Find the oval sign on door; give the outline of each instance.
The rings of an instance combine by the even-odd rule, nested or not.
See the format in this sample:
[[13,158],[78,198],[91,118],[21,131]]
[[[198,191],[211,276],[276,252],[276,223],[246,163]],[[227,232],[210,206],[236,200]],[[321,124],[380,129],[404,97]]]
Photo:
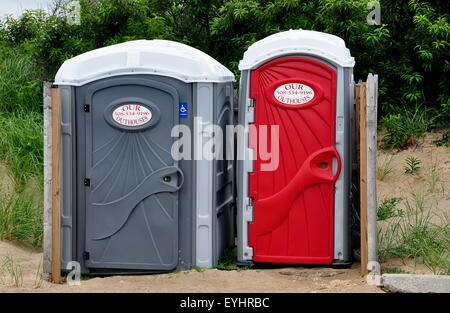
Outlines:
[[309,102],[314,99],[315,93],[313,89],[309,86],[305,84],[292,82],[281,85],[274,90],[274,98],[280,102],[284,104],[291,105],[298,105],[305,104]]
[[142,105],[136,104],[125,104],[116,108],[113,112],[113,120],[119,124],[125,126],[132,127],[136,127],[144,125],[150,122],[152,118],[152,114],[150,110],[146,107]]

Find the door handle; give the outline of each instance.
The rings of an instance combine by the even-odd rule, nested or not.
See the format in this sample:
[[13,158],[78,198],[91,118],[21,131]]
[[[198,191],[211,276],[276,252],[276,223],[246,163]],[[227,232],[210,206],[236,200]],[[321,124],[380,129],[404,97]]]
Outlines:
[[[250,222],[251,231],[250,234],[250,241],[258,235],[264,234],[270,231],[283,222],[293,203],[300,193],[306,188],[312,185],[323,183],[334,183],[340,175],[341,167],[341,160],[339,155],[334,147],[327,147],[319,150],[310,155],[302,165],[292,180],[282,189],[277,193],[269,197],[261,199],[255,199],[254,206],[254,213],[255,219],[260,221],[257,223]],[[333,174],[332,166],[334,157],[337,161],[337,172]]]
[[[185,178],[184,179],[184,174],[181,170],[180,168],[172,166],[173,167],[168,167],[169,171],[164,171],[166,172],[162,173],[162,177],[161,179],[163,183],[167,185],[175,188],[175,191],[178,191],[183,186]],[[175,177],[173,177],[174,175],[177,179],[176,180],[172,179]]]
[[[92,240],[100,240],[113,235],[124,225],[130,215],[139,203],[150,196],[158,193],[167,192],[177,192],[182,186],[184,182],[184,174],[178,167],[172,166],[166,166],[155,171],[148,176],[135,188],[127,194],[113,201],[106,203],[92,203],[93,209],[90,213],[94,215],[93,219],[98,223],[93,231]],[[173,177],[175,174],[182,178],[180,183],[176,180],[172,180],[168,182],[164,181],[164,177]]]

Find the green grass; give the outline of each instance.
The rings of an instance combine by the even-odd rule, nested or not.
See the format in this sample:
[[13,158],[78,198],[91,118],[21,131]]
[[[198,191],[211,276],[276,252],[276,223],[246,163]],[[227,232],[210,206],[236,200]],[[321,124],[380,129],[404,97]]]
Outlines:
[[13,179],[12,194],[0,194],[0,239],[5,239],[21,242],[33,247],[38,247],[42,246],[43,216],[42,191],[43,179],[43,150],[42,127],[42,114],[30,112],[26,113],[15,112],[10,114],[0,113],[0,128],[2,132],[0,139],[0,158],[7,167]]
[[37,64],[31,56],[23,53],[18,49],[9,49],[7,50],[0,50],[0,112],[31,112],[29,111],[40,112],[42,109],[42,93],[41,82],[43,75],[43,68]]
[[44,280],[43,277],[43,269],[42,260],[41,260],[38,265],[35,276],[34,283],[34,288],[37,289],[41,288]]
[[432,222],[430,210],[424,210],[425,204],[424,197],[413,196],[413,199],[409,199],[405,200],[404,204],[406,211],[403,217],[395,217],[389,221],[388,227],[384,231],[379,230],[378,236],[379,256],[382,262],[390,258],[412,259],[417,263],[423,263],[436,274],[450,274],[450,222],[448,216],[443,216],[440,224]]
[[0,279],[1,279],[3,283],[9,283],[14,286],[17,287],[21,287],[23,283],[23,273],[22,268],[19,263],[18,265],[10,254],[2,258],[0,266]]
[[16,112],[10,114],[0,113],[0,127],[2,134],[0,137],[0,157],[9,167],[15,180],[15,183],[20,187],[24,186],[29,179],[35,177],[42,178],[43,166],[43,121],[42,114],[33,112],[25,113]]
[[392,268],[388,268],[384,269],[384,273],[395,274],[411,274],[411,272],[405,271],[405,270],[394,267]]
[[215,267],[218,269],[224,270],[228,270],[237,269],[236,264],[235,266],[234,259],[235,257],[232,249],[225,249],[220,259],[219,260],[218,265]]
[[41,202],[37,202],[24,192],[19,193],[8,196],[0,195],[0,239],[7,239],[13,241],[18,241],[33,247],[42,247],[43,231],[43,206]]
[[445,183],[446,182],[442,181],[440,173],[441,173],[441,169],[438,166],[438,164],[437,159],[432,159],[432,163],[431,167],[428,172],[428,176],[427,183],[428,187],[428,192],[433,193],[437,192],[441,192],[443,195],[445,192]]
[[394,169],[392,163],[393,156],[392,155],[390,156],[386,156],[381,162],[381,159],[377,166],[377,179],[380,179],[378,180],[383,181],[386,177],[387,176],[392,173]]
[[6,239],[21,242],[33,247],[38,247],[42,246],[43,216],[42,194],[43,176],[43,129],[42,102],[42,91],[39,81],[41,71],[29,56],[23,55],[16,51],[0,51],[0,159],[2,164],[6,166],[13,182],[6,181],[12,187],[7,189],[14,191],[7,194],[0,194],[0,239]]

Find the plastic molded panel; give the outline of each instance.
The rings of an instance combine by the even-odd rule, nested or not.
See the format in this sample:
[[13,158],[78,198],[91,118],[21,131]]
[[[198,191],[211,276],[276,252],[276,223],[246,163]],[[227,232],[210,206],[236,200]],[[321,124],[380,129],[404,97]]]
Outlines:
[[210,134],[203,129],[213,124],[213,108],[211,104],[213,101],[213,84],[204,84],[197,84],[196,93],[196,118],[200,118],[198,123],[194,123],[199,127],[194,127],[194,155],[197,159],[195,162],[196,206],[196,265],[203,268],[212,267],[213,261],[213,255],[212,244],[213,240],[212,233],[212,226],[213,214],[212,210],[213,184],[213,160],[199,159],[203,157],[203,149],[204,145],[210,138]]
[[[178,123],[177,105],[179,101],[178,93],[174,87],[160,82],[137,79],[129,79],[123,83],[118,80],[98,84],[87,93],[85,102],[91,106],[90,111],[87,115],[86,132],[86,176],[90,181],[90,186],[86,186],[86,250],[90,255],[86,263],[89,268],[101,268],[161,270],[175,268],[178,263],[178,191],[184,182],[184,174],[172,158],[170,151],[173,139],[170,134],[173,126]],[[135,103],[150,109],[156,122],[149,128],[132,128],[125,126],[112,126],[104,116],[111,114],[110,105],[117,107],[131,106]]]
[[157,75],[172,77],[187,83],[198,82],[234,82],[234,75],[225,67],[208,55],[199,50],[181,43],[167,40],[136,40],[101,48],[82,54],[64,62],[55,78],[55,84],[62,85],[81,86],[90,82],[105,78],[109,78],[114,76],[146,74]]
[[[252,72],[250,97],[255,99],[255,126],[268,125],[279,125],[280,157],[278,169],[271,171],[261,171],[262,162],[257,152],[254,164],[254,172],[250,173],[249,194],[254,200],[254,218],[249,227],[249,242],[253,249],[253,260],[257,262],[314,263],[328,264],[333,262],[334,224],[334,183],[339,176],[341,165],[340,157],[335,148],[336,80],[336,73],[334,69],[320,62],[308,58],[288,57],[269,62]],[[270,96],[275,86],[282,86],[292,82],[297,88],[306,85],[314,89],[314,97],[305,103],[293,105],[283,103]],[[250,146],[256,148],[256,137],[252,135]],[[337,165],[333,169],[333,161]]]
[[244,56],[239,65],[240,71],[254,69],[271,60],[277,58],[284,57],[288,55],[305,55],[320,58],[340,67],[353,67],[355,63],[354,58],[350,55],[350,51],[346,48],[344,40],[334,35],[321,32],[300,29],[298,30],[292,30],[276,33],[252,44],[244,54]]

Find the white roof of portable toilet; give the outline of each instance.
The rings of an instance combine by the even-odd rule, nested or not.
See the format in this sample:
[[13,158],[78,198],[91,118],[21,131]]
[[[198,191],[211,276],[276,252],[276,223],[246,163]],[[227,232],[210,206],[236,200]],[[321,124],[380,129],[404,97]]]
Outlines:
[[305,30],[291,30],[274,34],[254,43],[249,47],[239,65],[239,70],[247,70],[255,68],[271,59],[290,54],[303,54],[320,57],[342,67],[353,67],[355,63],[354,58],[352,57],[348,48],[346,48],[344,40],[337,36],[321,32]]
[[55,77],[55,84],[62,85],[80,86],[93,81],[113,76],[135,74],[151,74],[172,77],[188,83],[197,82],[221,82],[234,81],[234,74],[213,58],[199,50],[181,43],[164,40],[137,40],[101,48],[82,54],[64,62]]

